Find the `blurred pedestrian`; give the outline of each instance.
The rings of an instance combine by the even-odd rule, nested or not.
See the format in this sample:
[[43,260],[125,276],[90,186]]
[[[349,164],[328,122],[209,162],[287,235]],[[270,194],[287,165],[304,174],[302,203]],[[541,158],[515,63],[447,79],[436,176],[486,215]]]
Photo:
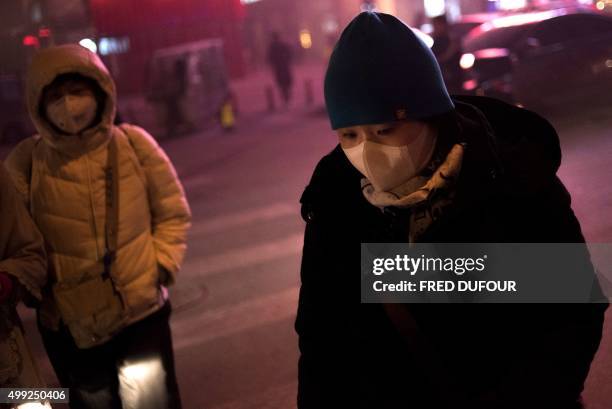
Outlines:
[[293,61],[293,54],[290,45],[283,41],[280,37],[279,33],[273,32],[271,35],[271,41],[268,50],[268,56],[267,54],[268,63],[272,71],[276,84],[284,102],[285,106],[288,106],[292,97],[293,73],[292,63]]
[[167,82],[163,86],[165,91],[162,97],[166,110],[166,137],[175,137],[179,133],[185,131],[189,128],[185,115],[184,110],[185,99],[187,90],[187,64],[185,60],[181,59],[177,59],[172,66],[172,72],[170,76],[163,80]]
[[[558,136],[552,126],[537,114],[484,96],[450,98],[432,52],[411,29],[389,14],[366,12],[355,18],[343,33],[331,57],[325,79],[325,101],[332,127],[336,132],[340,144],[320,161],[302,196],[302,214],[306,224],[301,271],[301,286],[295,327],[300,341],[298,408],[364,408],[389,409],[408,408],[449,409],[536,408],[578,409],[586,376],[601,338],[605,304],[359,304],[361,243],[584,243],[580,226],[570,206],[570,195],[556,175],[561,158]],[[588,256],[572,261],[572,267],[593,275],[593,269]]]
[[76,44],[41,50],[34,58],[27,74],[27,97],[29,112],[39,134],[17,145],[7,160],[7,165],[46,242],[50,257],[49,280],[38,313],[39,328],[51,362],[62,386],[70,388],[71,408],[134,408],[161,409],[181,407],[175,372],[169,321],[171,310],[166,287],[174,283],[186,249],[186,233],[190,223],[190,211],[181,185],[169,159],[153,138],[143,129],[127,124],[113,125],[116,109],[116,94],[114,82],[98,56]]
[[16,307],[21,300],[31,304],[41,300],[41,290],[45,284],[47,276],[46,259],[43,240],[38,230],[31,219],[4,166],[0,162],[0,388],[40,388],[45,386],[39,372],[33,356],[26,342]]
[[462,92],[463,81],[464,77],[462,68],[460,66],[460,61],[462,54],[462,50],[461,39],[452,34],[446,15],[439,15],[431,19],[433,30],[432,35],[434,42],[432,49],[440,67],[447,89],[450,94],[457,94]]

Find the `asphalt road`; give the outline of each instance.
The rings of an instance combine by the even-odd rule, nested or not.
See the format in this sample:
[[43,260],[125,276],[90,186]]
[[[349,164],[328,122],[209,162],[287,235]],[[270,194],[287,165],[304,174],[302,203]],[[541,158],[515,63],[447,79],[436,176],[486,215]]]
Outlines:
[[[228,409],[290,409],[295,407],[297,364],[297,340],[293,328],[299,284],[299,266],[304,224],[299,216],[298,200],[319,158],[335,146],[335,138],[323,116],[297,109],[286,112],[244,119],[233,133],[214,131],[165,142],[164,147],[174,162],[183,181],[193,210],[194,220],[186,262],[176,287],[170,290],[175,309],[172,320],[178,376],[185,408]],[[556,120],[562,140],[564,158],[560,175],[573,195],[573,205],[589,242],[612,242],[612,187],[609,161],[612,157],[612,120],[597,115],[577,120],[565,118]],[[590,409],[607,409],[612,401],[612,325],[606,325],[604,340],[590,374],[585,395]],[[34,330],[32,314],[26,313],[25,321],[37,353],[43,363],[43,373],[52,383],[54,379]],[[612,315],[608,314],[608,324],[612,324]]]

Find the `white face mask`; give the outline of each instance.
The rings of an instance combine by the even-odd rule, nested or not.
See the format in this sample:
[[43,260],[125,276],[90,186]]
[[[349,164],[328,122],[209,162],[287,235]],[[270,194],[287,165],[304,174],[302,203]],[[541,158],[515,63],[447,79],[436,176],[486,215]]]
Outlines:
[[418,174],[427,164],[431,160],[437,137],[433,135],[429,126],[425,125],[422,131],[410,144],[401,146],[391,146],[378,143],[367,140],[354,147],[343,150],[351,163],[356,168],[369,180],[377,191],[389,191],[406,182]]
[[75,135],[81,132],[92,123],[96,115],[97,109],[97,102],[93,95],[72,95],[68,94],[57,100],[49,104],[46,108],[46,114],[50,121],[57,127],[68,134]]

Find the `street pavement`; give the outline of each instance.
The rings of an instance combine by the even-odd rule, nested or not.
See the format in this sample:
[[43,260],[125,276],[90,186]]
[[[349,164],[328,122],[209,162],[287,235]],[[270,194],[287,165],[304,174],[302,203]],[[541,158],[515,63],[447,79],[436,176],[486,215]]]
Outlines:
[[[172,325],[179,382],[185,409],[295,409],[297,366],[297,339],[293,330],[299,285],[299,267],[304,225],[299,215],[299,198],[319,158],[335,146],[335,137],[320,109],[321,96],[317,93],[315,107],[305,107],[299,93],[293,107],[273,114],[263,114],[263,105],[247,104],[234,132],[227,133],[214,129],[196,135],[165,141],[163,145],[175,165],[187,191],[194,218],[185,265],[171,294],[174,310]],[[612,156],[612,119],[596,116],[577,120],[562,118],[555,122],[559,127],[565,159],[559,173],[573,195],[573,205],[589,242],[612,242],[612,186],[609,182],[609,160]],[[612,396],[612,362],[612,325],[606,325],[604,339],[588,380],[585,394],[589,409],[609,409]],[[24,312],[25,324],[46,378],[52,384],[56,382],[38,339],[32,313]],[[612,315],[608,314],[608,323],[612,323]]]

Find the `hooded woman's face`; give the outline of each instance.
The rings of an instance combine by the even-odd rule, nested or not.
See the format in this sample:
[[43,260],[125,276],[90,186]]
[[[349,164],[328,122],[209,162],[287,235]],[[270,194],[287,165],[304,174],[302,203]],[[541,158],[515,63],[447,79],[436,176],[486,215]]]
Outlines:
[[52,84],[44,93],[42,100],[45,114],[48,120],[63,133],[70,135],[76,135],[88,128],[92,126],[97,114],[98,105],[94,91],[91,86],[87,81],[76,79],[70,79],[57,84]]
[[427,164],[430,160],[436,143],[436,132],[429,124],[419,121],[398,121],[393,123],[364,125],[342,128],[337,131],[341,146],[350,162],[370,181],[377,191],[390,191],[418,174]]

